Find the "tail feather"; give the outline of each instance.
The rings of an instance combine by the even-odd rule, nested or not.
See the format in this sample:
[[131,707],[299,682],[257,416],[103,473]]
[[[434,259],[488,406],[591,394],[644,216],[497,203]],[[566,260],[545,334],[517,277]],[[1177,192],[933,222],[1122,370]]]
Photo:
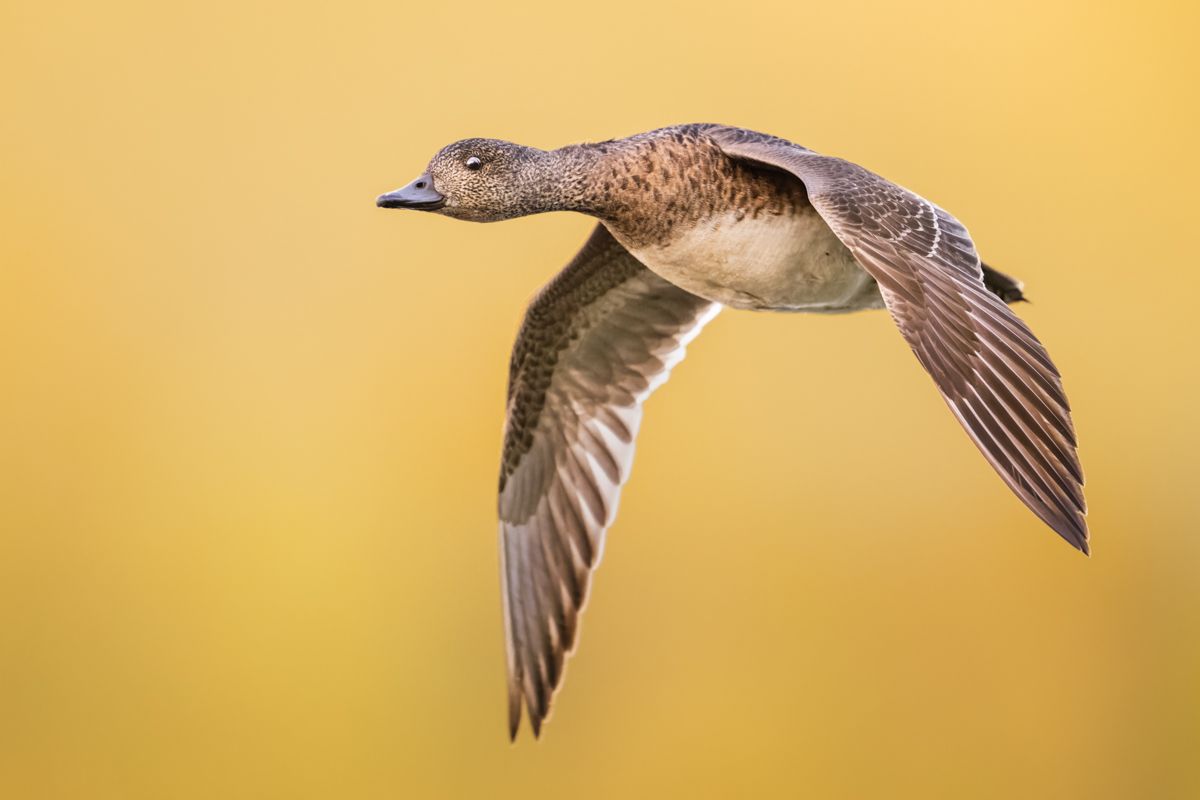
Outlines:
[[986,287],[1006,303],[1028,302],[1023,293],[1023,282],[998,271],[984,263],[982,264],[983,278]]

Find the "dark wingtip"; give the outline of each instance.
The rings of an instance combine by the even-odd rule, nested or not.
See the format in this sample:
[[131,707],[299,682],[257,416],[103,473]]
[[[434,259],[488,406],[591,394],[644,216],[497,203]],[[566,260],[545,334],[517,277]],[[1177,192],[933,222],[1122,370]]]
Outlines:
[[1069,519],[1065,525],[1053,525],[1054,529],[1066,542],[1089,558],[1091,554],[1090,547],[1090,536],[1085,520],[1081,517],[1076,519]]
[[536,740],[540,738],[541,728],[547,714],[547,709],[544,707],[539,709],[530,708],[528,717],[533,735]]
[[508,726],[510,743],[514,743],[519,731],[522,710],[521,705],[521,695],[518,687],[515,682],[510,680],[508,690]]

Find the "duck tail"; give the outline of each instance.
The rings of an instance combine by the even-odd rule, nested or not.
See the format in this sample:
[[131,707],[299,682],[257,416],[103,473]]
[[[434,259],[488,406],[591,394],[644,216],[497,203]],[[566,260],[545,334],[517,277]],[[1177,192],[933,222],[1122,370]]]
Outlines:
[[984,263],[982,264],[983,278],[986,287],[1006,303],[1028,302],[1023,293],[1023,282],[998,271]]

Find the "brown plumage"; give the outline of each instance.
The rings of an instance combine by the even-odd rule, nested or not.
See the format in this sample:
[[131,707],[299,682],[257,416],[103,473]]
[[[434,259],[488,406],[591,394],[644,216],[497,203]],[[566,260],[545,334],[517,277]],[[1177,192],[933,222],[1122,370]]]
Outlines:
[[511,364],[505,441],[500,480],[499,508],[508,655],[511,734],[515,736],[523,695],[535,734],[549,711],[550,698],[561,677],[564,658],[574,644],[578,615],[584,602],[592,570],[599,561],[605,531],[615,516],[621,487],[628,475],[644,399],[683,355],[683,346],[717,310],[717,305],[676,288],[641,265],[599,225],[581,252],[532,302],[518,338]]
[[537,295],[526,314],[512,356],[499,490],[500,539],[509,679],[510,734],[515,736],[524,705],[537,735],[577,638],[578,619],[629,469],[644,401],[682,357],[685,345],[722,307],[830,313],[885,307],[959,422],[1008,486],[1033,512],[1075,547],[1088,553],[1086,513],[1075,435],[1060,376],[1040,342],[1006,305],[1024,299],[1022,283],[981,263],[965,227],[942,208],[852,163],[818,154],[777,137],[720,125],[683,125],[617,140],[546,151],[485,139],[464,140],[442,150],[413,184],[379,199],[382,206],[419,208],[462,219],[488,221],[564,209],[595,216],[600,223],[576,258]]

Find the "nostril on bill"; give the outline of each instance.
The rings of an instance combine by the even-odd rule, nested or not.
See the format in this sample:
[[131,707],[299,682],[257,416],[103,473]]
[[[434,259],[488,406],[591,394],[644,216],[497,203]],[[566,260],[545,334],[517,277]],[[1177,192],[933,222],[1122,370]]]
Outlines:
[[417,189],[423,189],[427,186],[425,181],[418,181],[413,185]]

